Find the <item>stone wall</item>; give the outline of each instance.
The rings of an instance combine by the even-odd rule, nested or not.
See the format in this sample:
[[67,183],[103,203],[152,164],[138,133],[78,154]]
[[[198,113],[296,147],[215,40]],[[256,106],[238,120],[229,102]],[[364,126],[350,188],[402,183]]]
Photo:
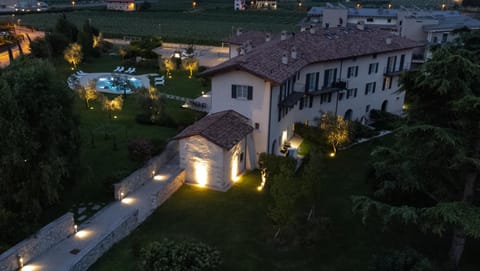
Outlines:
[[41,229],[29,238],[22,241],[0,255],[0,270],[5,271],[11,271],[18,270],[18,255],[22,256],[24,264],[25,263],[44,252],[66,238],[74,232],[74,218],[73,213],[68,212],[66,214],[50,223]]
[[136,190],[140,187],[145,184],[145,182],[152,179],[156,171],[163,165],[169,161],[177,154],[178,150],[178,143],[176,140],[168,143],[164,151],[160,155],[156,156],[147,162],[145,166],[137,170],[127,177],[122,180],[121,182],[114,184],[114,198],[118,200],[122,198],[121,194],[122,192],[124,197],[130,193]]
[[182,170],[171,182],[167,183],[163,189],[157,193],[153,195],[152,194],[151,202],[152,204],[150,213],[146,214],[146,217],[142,219],[142,221],[148,217],[151,213],[152,212],[164,202],[185,183],[186,173],[185,175],[185,170]]
[[86,270],[94,263],[107,251],[116,243],[125,237],[133,230],[139,225],[138,217],[139,211],[137,209],[132,211],[129,215],[125,216],[120,222],[113,225],[111,229],[94,244],[92,246],[82,249],[83,254],[79,254],[80,260],[75,264],[68,269],[68,271],[82,271]]

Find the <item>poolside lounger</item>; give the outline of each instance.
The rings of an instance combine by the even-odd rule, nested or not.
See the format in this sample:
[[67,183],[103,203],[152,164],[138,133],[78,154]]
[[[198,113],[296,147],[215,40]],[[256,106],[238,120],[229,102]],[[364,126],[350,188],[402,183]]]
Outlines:
[[130,72],[130,73],[134,73],[136,70],[136,68],[132,67],[131,71]]
[[165,81],[163,80],[155,80],[154,84],[155,86],[162,85],[162,87],[165,83]]
[[155,81],[160,81],[164,80],[165,77],[163,76],[159,77],[155,77],[155,79],[154,77]]
[[119,70],[116,72],[122,72],[125,68],[122,66],[121,66]]
[[128,69],[123,72],[125,73],[130,73],[132,68],[130,66]]
[[112,71],[114,72],[118,72],[120,70],[120,66],[118,66]]

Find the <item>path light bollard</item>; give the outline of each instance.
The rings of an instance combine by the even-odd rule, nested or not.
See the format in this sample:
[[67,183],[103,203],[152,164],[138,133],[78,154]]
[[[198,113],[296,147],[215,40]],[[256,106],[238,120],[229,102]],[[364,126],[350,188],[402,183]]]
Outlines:
[[19,269],[20,269],[24,267],[24,261],[23,257],[19,254],[18,253],[17,258]]

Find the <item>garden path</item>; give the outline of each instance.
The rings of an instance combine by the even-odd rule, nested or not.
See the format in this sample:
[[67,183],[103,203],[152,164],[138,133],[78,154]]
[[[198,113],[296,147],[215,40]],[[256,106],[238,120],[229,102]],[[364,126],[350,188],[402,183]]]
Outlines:
[[[160,174],[165,177],[163,181],[150,181],[136,191],[130,194],[121,201],[116,201],[108,205],[102,209],[95,215],[78,227],[78,233],[69,237],[26,264],[21,270],[26,271],[64,271],[69,270],[82,259],[81,255],[84,255],[102,241],[105,236],[111,232],[112,228],[119,223],[136,209],[138,209],[138,221],[142,221],[151,214],[152,206],[152,196],[155,195],[173,181],[181,171],[179,164],[178,156],[157,170],[157,174]],[[79,250],[77,255],[71,252],[76,249]]]

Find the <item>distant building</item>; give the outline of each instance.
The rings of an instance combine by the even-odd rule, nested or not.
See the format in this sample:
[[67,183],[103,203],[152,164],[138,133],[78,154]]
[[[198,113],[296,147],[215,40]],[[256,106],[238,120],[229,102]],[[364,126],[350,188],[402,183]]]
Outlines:
[[273,9],[273,10],[277,9],[277,1],[275,0],[257,0],[255,1],[250,1],[250,7],[256,9]]
[[335,5],[327,3],[325,7],[312,7],[301,24],[302,30],[307,30],[311,28],[330,28],[351,26],[368,27],[374,27],[391,31],[403,37],[416,41],[425,43],[425,47],[416,49],[414,53],[415,62],[421,63],[432,55],[428,49],[431,45],[444,43],[453,40],[458,36],[454,30],[460,29],[465,27],[472,30],[480,29],[480,21],[452,10],[423,10],[416,8],[387,9],[383,8],[347,8],[341,4]]
[[244,0],[234,0],[234,10],[245,10],[246,8],[246,1]]
[[112,10],[131,11],[135,11],[136,7],[135,0],[106,0],[107,10]]

